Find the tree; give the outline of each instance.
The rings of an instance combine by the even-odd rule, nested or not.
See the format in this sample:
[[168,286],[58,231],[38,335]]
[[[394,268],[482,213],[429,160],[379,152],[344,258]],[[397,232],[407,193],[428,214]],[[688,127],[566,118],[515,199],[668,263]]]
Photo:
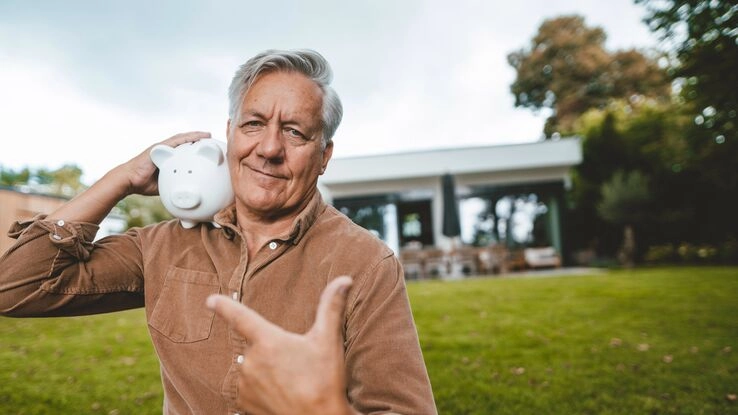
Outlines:
[[30,186],[34,191],[66,197],[72,197],[82,191],[86,186],[81,182],[82,170],[77,166],[73,164],[68,164],[54,170],[43,168],[33,169],[25,167],[17,171],[0,167],[0,185],[12,187],[24,185]]
[[51,193],[68,197],[72,197],[84,190],[86,187],[81,181],[81,177],[83,173],[82,169],[75,165],[71,164],[68,164],[50,172],[51,180],[50,184]]
[[22,184],[27,184],[31,176],[30,169],[26,167],[20,170],[16,171],[12,169],[5,169],[0,166],[0,185],[13,187]]
[[605,110],[589,110],[575,123],[577,131],[582,137],[583,162],[572,169],[573,189],[568,195],[571,208],[566,220],[570,244],[578,248],[595,248],[599,254],[609,256],[615,253],[621,245],[621,227],[603,218],[598,208],[602,201],[602,186],[612,180],[616,170],[637,171],[649,180],[652,199],[649,208],[652,213],[647,221],[639,225],[639,243],[637,257],[650,245],[700,239],[697,235],[705,230],[705,208],[714,209],[699,189],[693,158],[687,139],[691,121],[679,104],[643,101],[638,103],[621,101],[612,101]]
[[147,225],[165,220],[173,218],[163,205],[159,196],[144,196],[135,194],[128,196],[118,203],[116,207],[118,211],[125,219],[127,223],[127,228],[136,227],[142,227]]
[[598,206],[598,211],[604,220],[623,227],[623,243],[619,255],[622,264],[628,267],[632,267],[635,261],[636,247],[635,227],[646,222],[648,218],[652,195],[649,185],[649,180],[644,175],[637,171],[628,172],[618,171],[613,176],[611,180],[603,184],[601,188],[602,198]]
[[521,49],[508,55],[508,61],[518,74],[510,89],[515,97],[515,106],[531,108],[536,111],[546,108],[552,109],[552,114],[548,119],[543,132],[549,137],[556,132],[567,134],[573,133],[575,120],[590,108],[602,109],[613,99],[619,98],[646,97],[665,99],[670,96],[670,84],[667,76],[654,59],[636,50],[609,52],[604,48],[606,33],[600,27],[588,27],[581,16],[573,15],[549,19],[543,22],[528,49]]
[[647,11],[646,22],[671,50],[671,74],[682,87],[679,98],[685,112],[693,122],[683,128],[690,156],[685,170],[693,177],[691,191],[697,200],[694,206],[697,214],[705,218],[700,224],[696,242],[719,244],[738,237],[738,222],[734,218],[738,205],[735,195],[738,191],[738,170],[735,166],[738,159],[738,61],[738,6],[735,1],[713,0],[635,0],[639,4],[643,4]]
[[735,1],[713,0],[634,0],[638,4],[644,4],[648,14],[645,20],[651,30],[658,34],[667,44],[673,47],[674,64],[671,69],[674,76],[681,80],[683,90],[681,96],[686,102],[691,104],[696,124],[712,132],[708,141],[716,141],[718,145],[731,140],[738,140],[738,69],[738,6]]
[[[71,198],[82,191],[87,187],[80,181],[83,174],[82,169],[72,163],[53,170],[42,168],[33,169],[26,166],[19,170],[7,169],[0,166],[0,186],[16,187],[21,186],[29,186],[35,192],[60,196]],[[123,216],[127,222],[127,227],[142,226],[173,218],[166,210],[158,196],[152,197],[137,195],[130,195],[118,203],[113,213]]]

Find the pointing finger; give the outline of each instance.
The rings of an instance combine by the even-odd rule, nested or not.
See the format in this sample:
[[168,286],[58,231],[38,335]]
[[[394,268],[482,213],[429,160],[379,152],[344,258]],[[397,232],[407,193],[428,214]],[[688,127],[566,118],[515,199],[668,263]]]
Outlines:
[[222,295],[212,295],[207,298],[206,303],[207,307],[213,310],[240,334],[250,341],[254,342],[259,340],[259,338],[272,331],[277,327],[265,319],[258,313],[246,306],[233,300],[229,297]]
[[352,283],[352,279],[347,276],[341,276],[331,281],[326,287],[323,292],[319,303],[315,322],[311,330],[313,332],[320,337],[325,337],[331,339],[335,338],[339,335],[346,303],[346,297],[348,290]]

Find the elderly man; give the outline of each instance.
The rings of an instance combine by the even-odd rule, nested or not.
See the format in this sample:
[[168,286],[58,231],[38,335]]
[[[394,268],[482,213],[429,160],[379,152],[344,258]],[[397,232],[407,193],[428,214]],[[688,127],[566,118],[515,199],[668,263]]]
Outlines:
[[[51,214],[15,224],[9,234],[19,240],[0,261],[0,313],[10,316],[51,316],[93,314],[144,306],[152,341],[159,357],[165,395],[164,412],[169,414],[284,413],[435,413],[435,406],[405,290],[401,264],[385,245],[322,201],[316,186],[318,177],[325,171],[333,151],[332,137],[343,115],[339,98],[329,85],[332,75],[328,63],[314,50],[266,51],[249,60],[236,73],[229,91],[230,105],[227,156],[236,203],[214,216],[220,228],[206,223],[187,230],[172,220],[92,242],[98,224],[120,199],[130,194],[157,195],[156,170],[146,151],[109,172],[92,187]],[[162,143],[173,146],[209,137],[209,133],[191,132],[173,136]]]

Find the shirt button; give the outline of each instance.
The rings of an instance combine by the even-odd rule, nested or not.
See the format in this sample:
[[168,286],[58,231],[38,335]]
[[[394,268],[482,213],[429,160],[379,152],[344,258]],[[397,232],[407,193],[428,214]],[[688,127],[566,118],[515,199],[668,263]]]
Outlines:
[[278,244],[275,242],[273,241],[269,243],[269,247],[271,250],[275,250],[277,248]]
[[61,240],[62,239],[60,235],[56,234],[54,234],[52,235],[53,239],[57,240]]
[[237,301],[238,299],[238,292],[234,291],[232,294],[232,298]]
[[59,226],[63,226],[65,225],[65,221],[60,219],[61,220],[58,220],[56,224]]
[[242,355],[238,355],[236,359],[236,361],[238,364],[242,364],[244,361],[244,356]]

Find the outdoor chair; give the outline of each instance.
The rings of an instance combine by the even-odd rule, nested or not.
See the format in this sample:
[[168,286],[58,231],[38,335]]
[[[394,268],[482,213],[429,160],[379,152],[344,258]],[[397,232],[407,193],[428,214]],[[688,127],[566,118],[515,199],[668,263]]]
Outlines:
[[449,273],[449,259],[443,250],[436,248],[428,248],[423,250],[425,258],[424,268],[425,274],[428,278],[441,278],[447,276]]
[[400,258],[404,271],[406,279],[423,279],[426,277],[425,270],[425,263],[424,258],[425,256],[422,250],[411,247],[401,248],[400,254]]
[[510,252],[503,244],[495,244],[489,246],[480,248],[478,249],[479,271],[483,274],[503,274],[509,272],[509,262]]

